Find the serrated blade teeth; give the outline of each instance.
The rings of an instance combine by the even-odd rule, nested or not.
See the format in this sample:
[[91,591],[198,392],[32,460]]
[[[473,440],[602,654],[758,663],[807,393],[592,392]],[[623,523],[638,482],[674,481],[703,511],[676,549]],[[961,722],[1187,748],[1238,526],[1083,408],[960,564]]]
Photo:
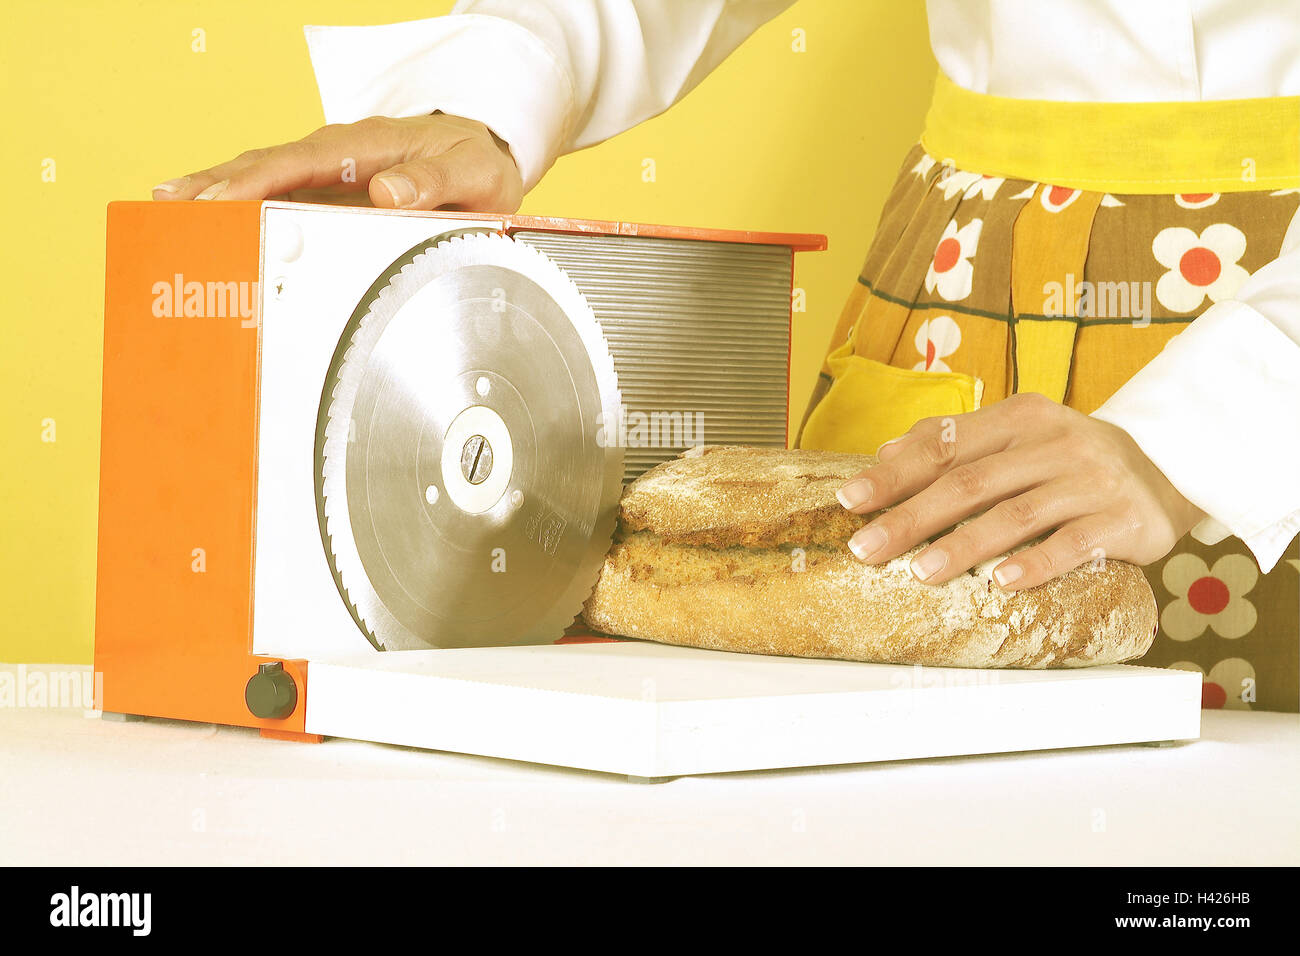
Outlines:
[[[537,249],[500,235],[473,235],[425,245],[355,313],[340,339],[331,380],[325,383],[318,435],[319,513],[324,544],[339,593],[373,644],[384,649],[538,642],[558,636],[577,614],[594,584],[613,529],[622,472],[622,450],[595,442],[596,423],[617,417],[619,395],[612,359],[592,310],[569,277]],[[502,553],[500,569],[486,558]],[[462,457],[461,441],[477,453]]]

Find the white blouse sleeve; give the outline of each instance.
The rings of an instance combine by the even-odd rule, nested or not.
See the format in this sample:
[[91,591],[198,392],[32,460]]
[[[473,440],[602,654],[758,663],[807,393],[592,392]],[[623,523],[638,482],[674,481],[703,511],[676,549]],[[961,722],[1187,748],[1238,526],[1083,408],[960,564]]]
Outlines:
[[1272,569],[1300,529],[1300,215],[1298,211],[1289,226],[1279,257],[1259,269],[1242,284],[1234,299],[1215,303],[1165,346],[1162,352],[1093,414],[1126,430],[1180,492],[1209,516],[1192,530],[1193,536],[1207,545],[1236,534],[1252,552],[1264,572]]
[[460,0],[448,16],[380,26],[346,27],[307,26],[305,32],[327,122],[345,124],[371,115],[412,116],[439,111],[481,121],[508,143],[528,189],[533,186],[559,155],[598,143],[665,110],[692,89],[755,29],[790,5],[794,0]]

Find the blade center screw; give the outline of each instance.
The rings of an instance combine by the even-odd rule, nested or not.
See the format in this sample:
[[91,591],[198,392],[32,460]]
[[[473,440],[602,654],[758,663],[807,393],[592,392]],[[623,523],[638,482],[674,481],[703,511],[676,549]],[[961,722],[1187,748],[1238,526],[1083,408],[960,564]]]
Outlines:
[[468,438],[463,447],[460,462],[463,477],[471,484],[476,485],[481,484],[491,473],[493,461],[493,454],[491,446],[483,435],[475,435]]

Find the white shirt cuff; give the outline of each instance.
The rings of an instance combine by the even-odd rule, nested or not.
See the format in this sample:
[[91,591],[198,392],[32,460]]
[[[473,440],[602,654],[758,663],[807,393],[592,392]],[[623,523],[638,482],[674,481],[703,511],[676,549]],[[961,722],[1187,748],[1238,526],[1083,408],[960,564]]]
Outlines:
[[1202,543],[1214,543],[1230,533],[1242,539],[1266,573],[1276,564],[1300,528],[1300,346],[1250,305],[1226,300],[1211,307],[1165,346],[1161,353],[1092,414],[1125,430],[1179,491],[1208,515],[1192,532]]
[[508,144],[527,190],[536,184],[566,142],[575,98],[572,77],[535,35],[517,23],[497,17],[466,14],[378,26],[350,27],[308,26],[304,29],[327,123],[349,123],[373,115],[401,117],[424,115],[438,111],[482,122]]

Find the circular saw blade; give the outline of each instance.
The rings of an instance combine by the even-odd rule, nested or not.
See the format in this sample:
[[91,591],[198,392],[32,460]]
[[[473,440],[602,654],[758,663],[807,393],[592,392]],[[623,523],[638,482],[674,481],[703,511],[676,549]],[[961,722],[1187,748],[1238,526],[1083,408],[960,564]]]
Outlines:
[[483,233],[428,244],[367,295],[344,330],[323,391],[317,445],[317,490],[322,539],[340,595],[371,643],[382,650],[520,644],[554,640],[570,624],[593,587],[613,531],[623,469],[620,443],[601,441],[603,424],[617,421],[620,398],[610,353],[590,306],[569,278],[539,250],[503,236]]

